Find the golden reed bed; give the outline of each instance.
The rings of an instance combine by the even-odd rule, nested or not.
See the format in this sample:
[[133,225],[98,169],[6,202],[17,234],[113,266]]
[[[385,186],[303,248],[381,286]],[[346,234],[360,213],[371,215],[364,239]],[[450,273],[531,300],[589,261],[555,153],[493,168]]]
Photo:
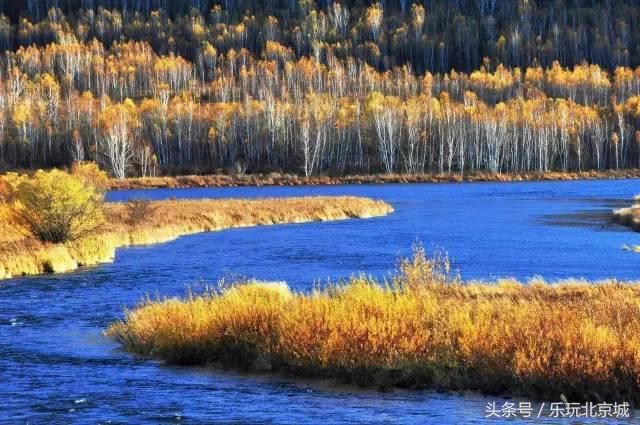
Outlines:
[[393,211],[392,207],[381,201],[355,197],[306,197],[256,200],[175,200],[151,202],[153,213],[140,224],[128,225],[126,205],[119,203],[107,203],[105,207],[109,225],[107,229],[99,234],[79,241],[62,244],[43,243],[33,238],[24,236],[11,225],[6,211],[0,211],[0,279],[51,272],[65,272],[84,265],[92,265],[113,260],[116,247],[163,242],[188,234],[238,227],[373,217],[387,214]]
[[356,384],[454,390],[477,390],[494,394],[509,393],[558,401],[563,393],[569,400],[640,401],[640,287],[637,283],[566,281],[551,285],[537,280],[525,284],[511,280],[501,280],[495,283],[463,282],[447,276],[446,270],[418,250],[414,258],[403,262],[396,277],[384,283],[362,277],[319,291],[308,293],[293,292],[284,284],[250,283],[184,299],[148,300],[126,314],[124,320],[111,326],[107,332],[132,352],[181,364],[206,364],[277,371],[307,376],[337,377]]

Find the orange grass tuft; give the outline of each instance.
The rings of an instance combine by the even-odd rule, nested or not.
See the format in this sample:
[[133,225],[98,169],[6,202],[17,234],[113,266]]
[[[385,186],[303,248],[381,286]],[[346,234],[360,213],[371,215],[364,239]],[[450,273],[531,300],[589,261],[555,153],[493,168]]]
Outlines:
[[462,390],[469,389],[492,393],[510,393],[556,400],[563,394],[570,400],[610,400],[640,401],[640,285],[610,281],[594,283],[570,280],[551,285],[538,280],[525,284],[511,280],[501,280],[493,283],[463,282],[447,275],[447,265],[427,259],[419,249],[412,260],[404,261],[397,275],[385,284],[363,277],[354,277],[348,282],[310,293],[293,293],[285,286],[254,282],[188,298],[146,301],[108,329],[107,333],[133,352],[182,364],[213,364],[251,369],[266,369],[304,375],[337,377],[362,385],[392,386]]
[[11,221],[6,205],[0,204],[0,279],[21,275],[70,271],[82,265],[90,265],[113,260],[116,247],[164,242],[174,239],[182,235],[238,227],[346,219],[351,218],[364,218],[385,215],[393,211],[392,207],[381,201],[356,197],[305,197],[293,198],[250,200],[172,200],[150,202],[154,213],[139,223],[130,223],[128,205],[120,203],[105,203],[105,213],[110,224],[108,229],[97,235],[76,241],[62,244],[42,243],[27,235],[25,231],[16,227]]

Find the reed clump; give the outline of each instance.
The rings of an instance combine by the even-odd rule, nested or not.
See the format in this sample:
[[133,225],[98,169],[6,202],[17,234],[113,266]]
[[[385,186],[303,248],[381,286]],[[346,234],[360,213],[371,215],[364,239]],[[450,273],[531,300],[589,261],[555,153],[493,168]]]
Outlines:
[[298,375],[334,377],[361,385],[452,390],[476,390],[493,394],[507,393],[556,400],[563,394],[570,400],[610,400],[640,401],[640,285],[607,280],[595,283],[571,280],[550,284],[537,279],[524,284],[514,280],[500,280],[496,282],[464,282],[449,273],[446,262],[428,259],[419,248],[412,259],[403,261],[396,276],[383,283],[360,275],[346,282],[308,293],[292,292],[286,286],[252,282],[182,299],[147,300],[109,328],[107,333],[135,353],[181,364],[206,364],[249,369],[265,369]]
[[623,208],[618,209],[613,211],[613,220],[618,223],[630,227],[636,231],[640,231],[640,194],[634,198],[635,203],[631,207]]
[[77,240],[57,244],[40,241],[26,233],[12,222],[8,205],[0,203],[0,279],[23,275],[68,271],[84,265],[93,265],[113,260],[116,248],[124,246],[165,242],[183,235],[237,227],[374,217],[388,214],[393,211],[392,207],[381,201],[356,197],[302,197],[249,200],[236,199],[226,200],[180,200],[150,201],[144,208],[149,212],[143,220],[137,215],[132,221],[132,206],[126,203],[105,203],[103,207],[107,225],[99,233]]

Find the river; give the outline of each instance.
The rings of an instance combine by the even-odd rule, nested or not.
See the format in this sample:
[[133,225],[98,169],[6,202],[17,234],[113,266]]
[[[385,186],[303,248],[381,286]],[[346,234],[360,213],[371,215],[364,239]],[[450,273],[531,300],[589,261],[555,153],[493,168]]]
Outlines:
[[566,277],[640,279],[640,255],[621,250],[623,245],[640,244],[640,235],[609,222],[610,209],[628,204],[640,188],[638,180],[611,180],[607,181],[359,185],[343,186],[177,189],[110,192],[107,198],[113,202],[133,198],[244,198],[319,195],[357,195],[382,199],[392,204],[397,212],[383,218],[238,229],[186,236],[165,244],[118,250],[115,262],[66,274],[19,278],[0,282],[0,423],[304,423],[313,421],[325,423],[500,423],[485,418],[487,402],[505,403],[504,399],[479,395],[398,390],[387,393],[359,389],[329,381],[308,381],[269,375],[253,375],[201,368],[168,366],[129,355],[102,334],[102,330],[145,297],[182,295],[190,288],[197,291],[223,277],[234,280],[244,277],[282,281],[299,290],[308,290],[314,284],[347,277],[360,271],[382,278],[392,272],[400,255],[410,255],[412,245],[419,241],[428,251],[445,250],[464,279],[492,279],[506,275],[526,279],[539,275],[551,281]]

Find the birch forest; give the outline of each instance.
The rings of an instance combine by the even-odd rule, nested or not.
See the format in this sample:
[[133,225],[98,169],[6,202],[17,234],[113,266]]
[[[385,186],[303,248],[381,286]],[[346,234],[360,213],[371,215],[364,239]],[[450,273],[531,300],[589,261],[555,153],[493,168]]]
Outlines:
[[319,0],[212,1],[135,0],[0,0],[0,170],[64,167],[78,161],[94,161],[115,177],[211,172],[232,173],[288,172],[307,176],[382,173],[436,173],[584,171],[640,167],[640,0],[504,0],[386,0],[381,2]]

